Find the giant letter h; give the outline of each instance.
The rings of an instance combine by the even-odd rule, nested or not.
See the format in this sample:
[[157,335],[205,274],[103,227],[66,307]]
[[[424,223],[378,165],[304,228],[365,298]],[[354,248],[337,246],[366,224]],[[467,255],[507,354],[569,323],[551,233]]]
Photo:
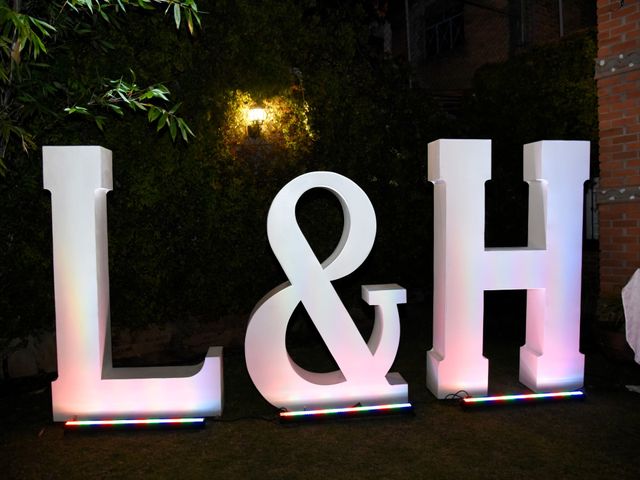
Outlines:
[[589,143],[580,141],[542,141],[524,146],[524,178],[529,184],[528,247],[519,248],[484,248],[485,184],[491,177],[491,144],[489,140],[440,140],[429,144],[429,180],[435,183],[434,224],[434,346],[427,354],[427,385],[439,399],[463,389],[473,395],[485,395],[488,387],[488,360],[482,355],[484,290],[527,289],[526,342],[520,351],[520,382],[536,391],[577,388],[583,385],[584,357],[579,350],[583,182],[588,179],[589,161]]

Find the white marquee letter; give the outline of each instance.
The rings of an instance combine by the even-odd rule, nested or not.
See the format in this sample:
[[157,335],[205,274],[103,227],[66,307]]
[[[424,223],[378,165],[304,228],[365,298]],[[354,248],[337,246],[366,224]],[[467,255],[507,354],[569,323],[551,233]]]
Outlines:
[[589,173],[589,143],[578,141],[545,141],[524,145],[524,178],[529,185],[528,247],[484,249],[485,183],[491,177],[491,144],[489,140],[440,140],[429,144],[429,180],[435,183],[434,222],[434,346],[427,356],[427,386],[438,399],[463,389],[473,395],[486,395],[488,384],[488,361],[482,354],[484,290],[527,289],[526,344],[520,349],[520,381],[535,391],[577,388],[583,385],[584,357],[579,351],[583,184]]
[[109,298],[106,194],[112,187],[112,172],[111,151],[90,145],[70,147],[43,147],[44,187],[51,192],[52,210],[58,377],[52,384],[53,420],[156,417],[219,416],[222,411],[222,347],[211,347],[202,364],[186,367],[112,368]]
[[[365,342],[330,282],[350,274],[366,259],[373,245],[376,229],[375,211],[365,193],[349,178],[330,172],[312,172],[300,176],[288,183],[275,197],[268,214],[267,227],[269,242],[289,281],[268,293],[257,305],[250,319],[245,338],[245,352],[248,371],[259,392],[274,406],[290,409],[347,407],[358,404],[402,403],[407,401],[407,384],[398,373],[388,373],[396,356],[400,335],[400,328],[397,304],[406,302],[406,291],[397,284],[362,286],[362,297],[370,305],[375,305],[375,323],[369,342]],[[342,206],[344,217],[343,234],[336,249],[322,264],[318,261],[296,222],[295,209],[297,202],[304,193],[313,188],[324,188],[336,195]],[[290,316],[301,301],[341,370],[327,373],[310,372],[297,365],[288,354],[285,343],[287,326]]]

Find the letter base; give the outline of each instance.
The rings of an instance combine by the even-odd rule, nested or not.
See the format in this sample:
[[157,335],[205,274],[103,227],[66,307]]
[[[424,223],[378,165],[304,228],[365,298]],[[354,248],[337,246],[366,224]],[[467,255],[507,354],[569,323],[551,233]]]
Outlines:
[[543,356],[525,346],[520,348],[520,358],[519,381],[534,392],[545,392],[565,390],[576,390],[583,387],[584,379],[584,355],[580,353],[564,356],[560,358],[549,355]]
[[478,358],[456,358],[457,363],[450,362],[433,349],[427,353],[427,387],[437,399],[445,399],[448,395],[452,395],[462,390],[473,396],[483,396],[487,395],[488,387],[488,372],[489,364],[488,359],[482,356]]

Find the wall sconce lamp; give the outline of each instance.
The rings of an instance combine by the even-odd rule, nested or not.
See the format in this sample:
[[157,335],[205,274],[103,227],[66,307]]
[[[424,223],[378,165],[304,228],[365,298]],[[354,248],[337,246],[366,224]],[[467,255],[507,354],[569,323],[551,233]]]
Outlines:
[[248,114],[248,118],[249,124],[247,127],[249,137],[254,138],[258,138],[260,135],[260,130],[262,125],[266,119],[266,111],[262,108],[258,107],[254,107],[249,110]]

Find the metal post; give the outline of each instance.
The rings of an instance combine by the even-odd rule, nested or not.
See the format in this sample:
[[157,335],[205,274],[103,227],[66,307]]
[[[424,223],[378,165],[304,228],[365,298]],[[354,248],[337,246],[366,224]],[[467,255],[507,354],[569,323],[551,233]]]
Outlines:
[[[405,0],[405,11],[406,29],[407,51],[407,58],[409,66],[411,66],[411,45],[410,24],[409,9],[408,0]],[[409,88],[412,88],[412,79],[409,75]]]
[[560,37],[562,38],[564,35],[564,30],[563,9],[563,2],[562,0],[558,0],[559,16],[559,27]]

